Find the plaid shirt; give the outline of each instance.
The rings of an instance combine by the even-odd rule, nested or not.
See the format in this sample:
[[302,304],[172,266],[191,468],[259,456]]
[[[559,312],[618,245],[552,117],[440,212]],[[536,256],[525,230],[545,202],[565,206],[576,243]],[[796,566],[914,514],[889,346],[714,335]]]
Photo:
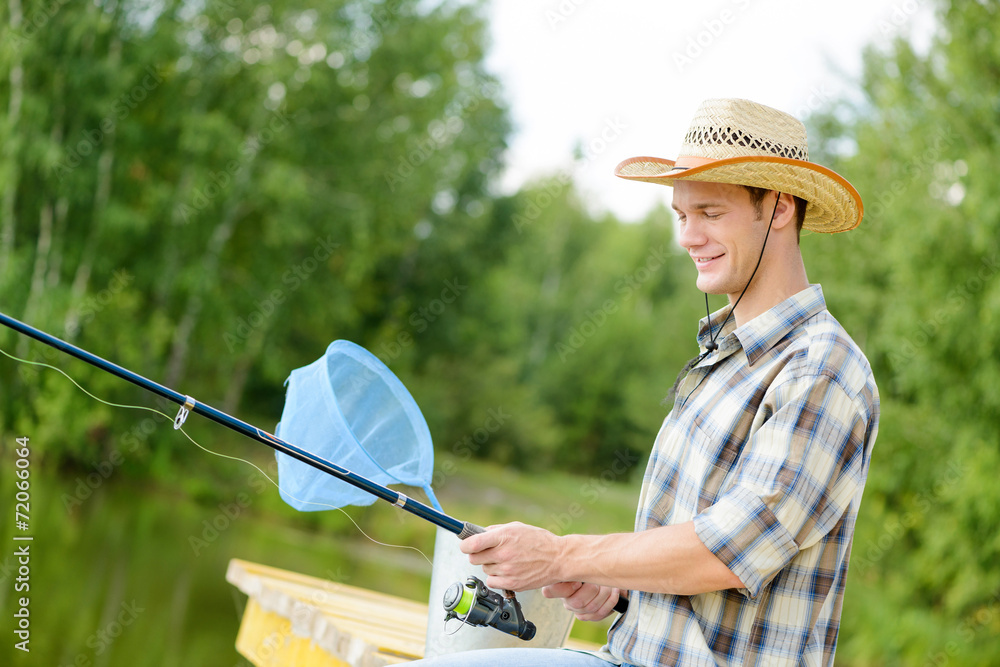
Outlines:
[[[813,285],[738,328],[732,320],[718,338],[719,348],[693,368],[680,386],[676,403],[659,431],[645,474],[635,526],[636,531],[693,521],[699,538],[747,587],[687,596],[632,591],[628,610],[611,629],[603,657],[613,662],[638,665],[833,665],[853,532],[877,429],[880,399],[867,359],[827,309],[820,285]],[[699,340],[703,350],[710,337],[703,318]],[[729,308],[724,308],[710,317],[716,330]]]

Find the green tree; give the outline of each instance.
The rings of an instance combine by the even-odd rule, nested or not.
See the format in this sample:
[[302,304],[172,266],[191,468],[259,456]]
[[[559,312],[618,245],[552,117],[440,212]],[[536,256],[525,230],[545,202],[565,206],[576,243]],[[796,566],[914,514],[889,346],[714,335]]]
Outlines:
[[829,278],[831,307],[857,336],[871,359],[882,396],[882,421],[853,552],[841,656],[847,663],[983,665],[1000,653],[1000,492],[994,480],[1000,459],[997,398],[1000,370],[996,348],[1000,266],[998,189],[989,169],[998,148],[996,99],[1000,96],[1000,54],[992,37],[1000,26],[1000,3],[939,3],[937,7],[939,30],[926,52],[917,51],[904,37],[866,53],[862,105],[842,108],[815,120],[826,153],[860,189],[867,208],[861,228],[810,250],[809,263]]
[[[348,338],[375,348],[399,334],[396,322],[457,272],[463,244],[482,230],[476,221],[490,208],[485,184],[498,167],[507,126],[498,86],[482,67],[484,25],[475,6],[394,1],[386,4],[358,1],[317,4],[270,3],[245,10],[221,0],[197,6],[177,1],[151,9],[141,3],[8,5],[11,16],[1,58],[7,103],[2,121],[5,180],[1,279],[4,310],[128,367],[232,412],[242,406],[276,421],[288,370],[317,358],[332,338]],[[2,385],[19,399],[5,402],[3,424],[62,414],[43,427],[53,455],[85,462],[97,452],[117,447],[133,421],[95,407],[87,398],[50,387],[50,379],[7,365]],[[72,365],[72,374],[103,397],[149,400],[96,371]],[[69,367],[66,359],[18,340],[19,353]],[[159,452],[185,446],[174,437],[152,436]],[[9,332],[1,338],[8,350],[15,339]]]
[[[484,268],[461,303],[454,338],[446,338],[460,354],[438,351],[432,374],[449,379],[430,403],[447,408],[424,410],[441,431],[455,435],[443,444],[446,451],[489,458],[528,469],[560,468],[625,481],[639,469],[667,409],[661,403],[681,366],[696,350],[694,335],[700,311],[687,259],[672,240],[670,213],[660,209],[642,224],[624,225],[606,216],[595,218],[581,203],[566,174],[559,174],[494,203],[488,243],[468,249]],[[472,449],[461,439],[475,433],[490,410],[502,406],[509,416],[503,428]],[[620,460],[628,460],[628,473],[622,473]]]

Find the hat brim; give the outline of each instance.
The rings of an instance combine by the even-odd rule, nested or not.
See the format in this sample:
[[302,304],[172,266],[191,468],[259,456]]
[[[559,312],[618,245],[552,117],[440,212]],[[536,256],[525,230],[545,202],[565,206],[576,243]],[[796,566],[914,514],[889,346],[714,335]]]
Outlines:
[[711,160],[686,168],[676,166],[676,161],[660,158],[640,156],[625,160],[615,167],[615,175],[623,179],[648,182],[671,186],[675,181],[684,180],[724,183],[764,188],[792,194],[808,202],[802,229],[825,233],[833,233],[851,230],[859,225],[863,216],[863,205],[859,193],[848,181],[834,171],[812,162],[774,156],[749,156]]

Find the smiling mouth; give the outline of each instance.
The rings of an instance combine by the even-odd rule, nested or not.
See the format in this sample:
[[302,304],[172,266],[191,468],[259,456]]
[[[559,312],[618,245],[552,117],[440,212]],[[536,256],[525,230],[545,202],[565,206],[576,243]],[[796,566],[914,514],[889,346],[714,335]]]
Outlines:
[[692,258],[696,264],[700,264],[709,262],[724,256],[720,254],[721,255],[710,257],[696,257]]

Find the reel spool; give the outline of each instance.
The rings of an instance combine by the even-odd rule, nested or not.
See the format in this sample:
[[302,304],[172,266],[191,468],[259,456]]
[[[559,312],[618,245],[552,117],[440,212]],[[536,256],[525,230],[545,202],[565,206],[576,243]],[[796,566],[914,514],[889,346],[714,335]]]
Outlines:
[[470,575],[463,586],[460,582],[452,583],[444,593],[443,602],[446,612],[445,621],[458,618],[466,624],[483,627],[491,627],[529,642],[535,636],[536,626],[524,618],[520,604],[513,596],[508,598],[486,587],[482,581]]

